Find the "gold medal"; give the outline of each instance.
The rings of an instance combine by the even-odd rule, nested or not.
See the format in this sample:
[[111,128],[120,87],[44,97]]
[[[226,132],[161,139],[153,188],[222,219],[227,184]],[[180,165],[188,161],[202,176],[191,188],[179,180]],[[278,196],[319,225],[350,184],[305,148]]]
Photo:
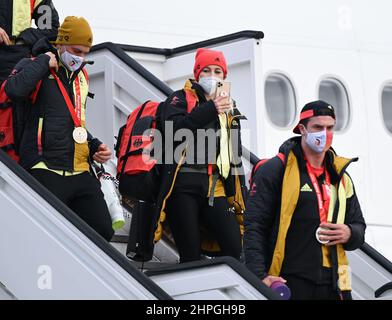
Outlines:
[[318,227],[320,228],[317,228],[315,235],[318,242],[322,244],[325,244],[329,242],[329,240],[321,240],[320,238],[319,231],[323,230],[327,230],[329,229]]
[[73,131],[73,138],[76,143],[81,144],[86,142],[87,140],[87,131],[85,128],[81,127],[76,127]]

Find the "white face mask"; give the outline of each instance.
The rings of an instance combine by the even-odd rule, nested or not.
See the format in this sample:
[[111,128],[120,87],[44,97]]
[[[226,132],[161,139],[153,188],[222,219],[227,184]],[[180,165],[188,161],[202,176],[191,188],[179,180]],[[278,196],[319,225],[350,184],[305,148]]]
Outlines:
[[326,130],[322,130],[324,131],[315,132],[311,133],[306,131],[306,142],[309,147],[314,151],[317,153],[322,153],[324,150],[327,143],[327,134]]
[[212,76],[210,77],[203,77],[199,79],[199,83],[201,87],[202,87],[204,91],[208,96],[212,96],[216,91],[216,88],[217,82],[222,81],[221,79]]
[[84,61],[84,58],[74,55],[70,54],[66,49],[61,55],[61,59],[64,64],[67,68],[68,69],[73,72],[77,71],[82,65]]

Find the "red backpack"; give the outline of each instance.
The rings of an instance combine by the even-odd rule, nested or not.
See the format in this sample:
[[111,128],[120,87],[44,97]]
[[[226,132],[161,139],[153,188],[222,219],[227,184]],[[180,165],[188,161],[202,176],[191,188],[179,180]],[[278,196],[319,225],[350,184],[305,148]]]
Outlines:
[[136,108],[128,117],[126,124],[120,128],[115,149],[118,161],[117,166],[117,177],[119,181],[119,190],[121,194],[137,199],[147,201],[151,201],[155,199],[158,191],[158,185],[157,181],[158,175],[158,171],[156,167],[157,160],[152,157],[151,152],[153,149],[154,133],[156,128],[156,117],[160,103],[151,101],[147,101]]
[[[158,179],[159,175],[159,171],[157,167],[157,159],[151,155],[151,151],[155,152],[161,150],[154,150],[154,134],[157,124],[156,119],[159,108],[162,104],[154,101],[147,101],[139,106],[128,116],[126,124],[120,128],[115,149],[118,161],[117,166],[117,178],[119,181],[119,190],[121,194],[136,199],[151,202],[155,202],[157,198],[159,183]],[[184,90],[187,103],[187,112],[190,113],[197,103],[197,98],[191,90]]]
[[6,81],[4,81],[0,89],[0,148],[4,151],[13,159],[18,162],[19,158],[16,153],[14,140],[13,121],[13,110],[11,102],[5,93],[4,89]]

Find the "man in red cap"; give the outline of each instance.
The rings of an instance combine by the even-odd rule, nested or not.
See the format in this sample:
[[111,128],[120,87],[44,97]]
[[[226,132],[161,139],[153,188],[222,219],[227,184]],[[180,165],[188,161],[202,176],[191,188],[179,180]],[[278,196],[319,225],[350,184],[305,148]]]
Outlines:
[[344,250],[355,250],[363,244],[366,226],[352,180],[346,171],[348,164],[358,160],[339,157],[331,147],[336,119],[334,108],[326,102],[318,100],[307,104],[302,109],[299,122],[293,131],[302,136],[289,139],[280,147],[279,154],[262,165],[255,172],[245,214],[244,250],[247,267],[269,286],[276,281],[284,282],[291,290],[291,298],[304,300],[313,299],[351,299],[351,285],[348,261]]

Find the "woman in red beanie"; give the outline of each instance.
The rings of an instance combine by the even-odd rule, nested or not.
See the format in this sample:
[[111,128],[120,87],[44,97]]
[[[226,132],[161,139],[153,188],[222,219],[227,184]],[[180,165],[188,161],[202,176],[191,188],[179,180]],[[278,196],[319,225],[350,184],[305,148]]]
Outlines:
[[[223,97],[215,97],[216,82],[225,80],[227,73],[227,64],[222,52],[206,49],[197,49],[194,70],[194,79],[187,80],[183,89],[175,92],[161,106],[160,117],[165,136],[165,153],[172,147],[174,155],[179,154],[179,158],[172,161],[166,157],[161,172],[162,181],[158,201],[160,212],[160,218],[155,234],[155,241],[159,241],[163,229],[161,223],[167,219],[172,234],[180,255],[180,262],[199,260],[202,253],[212,256],[223,255],[239,259],[242,247],[241,243],[244,203],[243,192],[245,185],[241,162],[240,127],[239,119],[244,118],[233,105],[233,100],[228,101]],[[194,139],[177,141],[172,138],[170,146],[167,140],[168,131],[171,127],[174,131],[172,137],[183,136],[190,132]],[[212,132],[212,140],[207,138]],[[208,134],[200,136],[200,132]]]

